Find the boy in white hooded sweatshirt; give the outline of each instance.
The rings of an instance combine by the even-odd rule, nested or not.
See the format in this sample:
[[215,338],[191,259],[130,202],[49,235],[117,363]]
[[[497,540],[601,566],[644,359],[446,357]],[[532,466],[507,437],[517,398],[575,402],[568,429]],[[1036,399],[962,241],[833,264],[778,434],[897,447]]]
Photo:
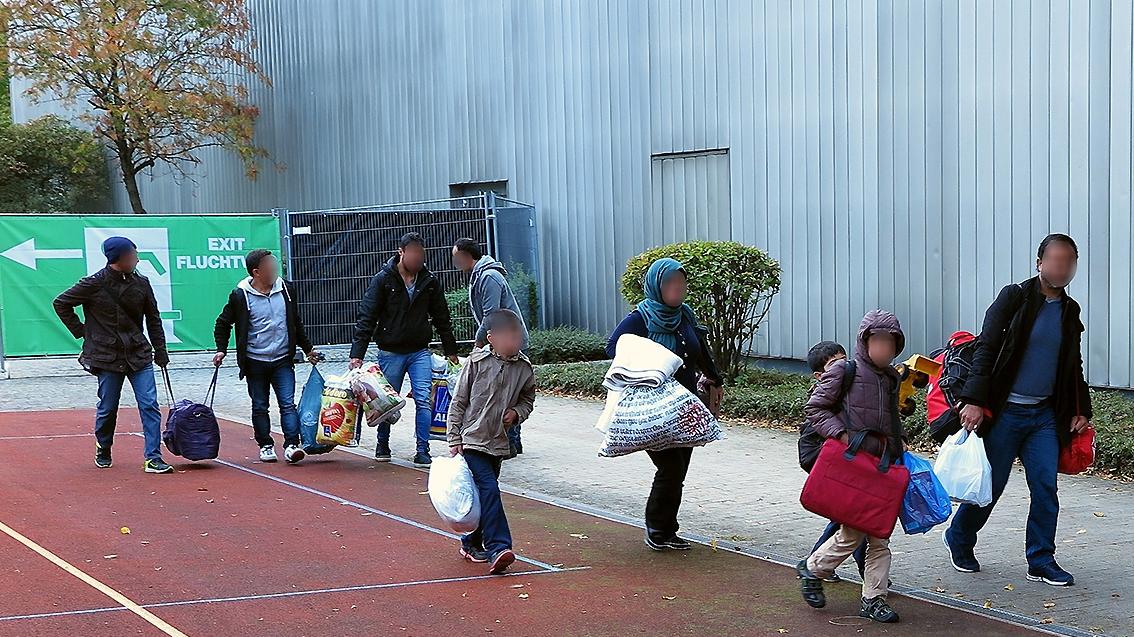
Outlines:
[[299,315],[292,285],[280,278],[277,259],[267,250],[258,249],[250,252],[245,259],[249,277],[241,281],[230,294],[229,299],[215,323],[214,335],[217,351],[212,363],[219,367],[226,356],[232,328],[236,328],[237,361],[241,378],[247,378],[249,395],[252,401],[252,420],[256,442],[260,448],[260,461],[277,462],[268,409],[271,389],[275,391],[284,437],[284,453],[287,463],[297,463],[305,457],[300,436],[300,424],[294,398],[296,382],[293,357],[297,346],[305,352],[309,361],[314,365],[319,358],[306,334]]

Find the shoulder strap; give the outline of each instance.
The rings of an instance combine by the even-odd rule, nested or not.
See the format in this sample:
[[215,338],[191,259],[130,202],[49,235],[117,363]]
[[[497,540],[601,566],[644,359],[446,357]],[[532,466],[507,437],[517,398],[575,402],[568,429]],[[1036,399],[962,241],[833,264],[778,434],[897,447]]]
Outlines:
[[853,383],[857,370],[857,364],[855,360],[851,359],[847,359],[844,363],[844,374],[841,385],[840,394],[840,400],[845,397],[853,385]]

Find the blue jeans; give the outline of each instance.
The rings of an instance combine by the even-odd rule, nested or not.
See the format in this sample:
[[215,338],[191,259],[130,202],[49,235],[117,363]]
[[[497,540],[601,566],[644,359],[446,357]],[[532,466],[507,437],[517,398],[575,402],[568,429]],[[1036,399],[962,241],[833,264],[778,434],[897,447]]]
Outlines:
[[483,547],[491,559],[503,550],[512,548],[512,538],[502,503],[498,482],[502,458],[471,450],[467,450],[462,454],[471,471],[479,493],[481,515],[478,529],[462,537],[462,544],[466,549]]
[[[841,525],[839,523],[830,521],[813,548],[812,553],[818,550],[823,544],[837,533]],[[864,540],[852,554],[858,568],[860,576],[864,575],[866,559],[867,540]]]
[[127,373],[97,370],[99,400],[96,412],[95,433],[97,443],[100,448],[108,449],[112,447],[123,382],[128,378],[133,390],[141,418],[145,443],[144,457],[148,460],[161,459],[160,447],[161,437],[161,414],[157,398],[157,392],[153,366],[148,365],[141,369]]
[[274,390],[278,404],[285,446],[300,445],[300,422],[294,398],[296,382],[295,377],[294,364],[289,357],[272,362],[266,362],[249,359],[246,366],[245,373],[252,405],[252,421],[256,443],[261,447],[275,445],[271,433],[271,422],[269,414],[270,400],[270,390]]
[[[400,354],[379,350],[378,355],[378,362],[383,374],[394,389],[400,393],[402,389],[404,378],[408,371],[415,407],[415,420],[416,452],[429,454],[429,436],[432,417],[431,397],[432,385],[432,356],[430,350],[424,349],[410,354]],[[390,435],[390,423],[378,424],[377,432],[378,448],[388,448]]]
[[959,507],[947,534],[950,546],[970,549],[975,546],[978,533],[986,523],[1011,474],[1014,460],[1018,457],[1022,462],[1030,492],[1030,507],[1026,529],[1026,554],[1029,567],[1036,568],[1054,563],[1055,541],[1059,509],[1057,493],[1057,474],[1059,451],[1055,414],[1050,407],[1009,404],[991,429],[984,441],[991,468],[993,502],[985,508],[966,503]]

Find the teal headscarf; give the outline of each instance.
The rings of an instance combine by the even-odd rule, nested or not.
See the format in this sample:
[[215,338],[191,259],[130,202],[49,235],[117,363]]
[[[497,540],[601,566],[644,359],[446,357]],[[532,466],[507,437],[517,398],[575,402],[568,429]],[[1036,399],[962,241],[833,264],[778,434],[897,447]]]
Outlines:
[[655,261],[648,269],[643,284],[646,298],[636,307],[645,320],[650,339],[675,352],[678,342],[677,335],[684,318],[696,327],[697,323],[693,310],[686,304],[676,307],[669,306],[662,300],[662,284],[678,272],[684,274],[683,264],[671,258],[663,258]]

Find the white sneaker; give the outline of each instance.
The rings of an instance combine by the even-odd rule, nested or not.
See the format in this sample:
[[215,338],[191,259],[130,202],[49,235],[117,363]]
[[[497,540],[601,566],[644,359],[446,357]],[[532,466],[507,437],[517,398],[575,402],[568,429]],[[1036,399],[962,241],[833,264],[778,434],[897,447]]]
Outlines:
[[290,445],[285,448],[284,453],[285,459],[288,463],[293,464],[297,463],[304,459],[306,454],[304,450],[300,447],[295,445]]
[[261,462],[270,463],[277,462],[278,459],[273,445],[267,445],[260,448],[259,457]]

